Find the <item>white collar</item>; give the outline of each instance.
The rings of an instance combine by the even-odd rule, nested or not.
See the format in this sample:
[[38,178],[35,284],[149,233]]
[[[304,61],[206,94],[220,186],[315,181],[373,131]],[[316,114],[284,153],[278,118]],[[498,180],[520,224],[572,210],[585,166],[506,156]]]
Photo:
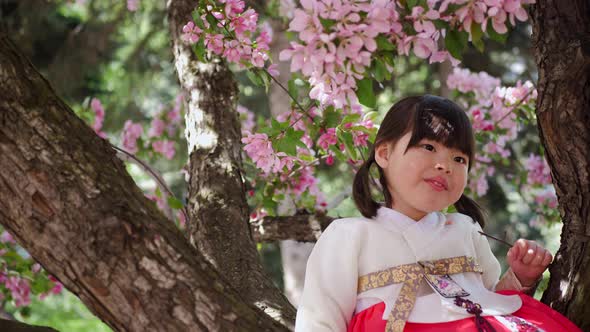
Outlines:
[[441,212],[432,212],[427,214],[421,219],[417,221],[400,212],[387,207],[381,206],[377,211],[377,215],[373,219],[379,224],[388,229],[396,232],[403,233],[412,228],[417,228],[424,231],[435,227],[443,217]]

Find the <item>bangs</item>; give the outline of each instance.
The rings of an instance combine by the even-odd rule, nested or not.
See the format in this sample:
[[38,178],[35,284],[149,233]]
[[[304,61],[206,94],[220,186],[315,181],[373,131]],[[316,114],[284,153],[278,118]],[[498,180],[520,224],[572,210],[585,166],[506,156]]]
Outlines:
[[429,139],[440,143],[446,146],[460,151],[469,157],[469,164],[471,165],[474,155],[474,145],[475,145],[472,128],[468,117],[463,109],[453,102],[447,99],[435,96],[425,95],[417,105],[414,113],[412,135],[408,144],[408,149],[417,145],[423,139]]

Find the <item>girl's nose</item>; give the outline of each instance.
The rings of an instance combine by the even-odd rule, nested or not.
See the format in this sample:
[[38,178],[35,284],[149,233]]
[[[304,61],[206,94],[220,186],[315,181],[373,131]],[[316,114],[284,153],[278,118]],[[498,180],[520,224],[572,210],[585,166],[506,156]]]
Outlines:
[[443,163],[438,162],[440,163],[436,163],[435,167],[437,170],[444,171],[447,173],[449,173],[451,172],[450,167],[449,167]]

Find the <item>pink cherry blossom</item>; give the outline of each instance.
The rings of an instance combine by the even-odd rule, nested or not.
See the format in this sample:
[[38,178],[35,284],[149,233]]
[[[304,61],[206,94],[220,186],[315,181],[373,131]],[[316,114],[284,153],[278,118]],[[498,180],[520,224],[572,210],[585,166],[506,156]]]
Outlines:
[[202,32],[202,31],[198,26],[197,27],[193,21],[189,21],[186,25],[183,26],[182,31],[183,33],[182,38],[185,42],[190,43],[195,43],[199,40],[199,36]]
[[206,34],[205,37],[205,45],[209,51],[211,51],[216,54],[219,55],[223,54],[224,48],[224,36],[220,34]]
[[26,279],[15,276],[11,276],[6,279],[5,284],[6,288],[11,291],[12,298],[14,299],[16,307],[21,307],[26,306],[30,304],[30,286],[28,280]]
[[557,207],[558,203],[557,197],[554,192],[554,191],[550,190],[546,190],[535,196],[535,202],[540,205],[545,205],[549,208],[551,209],[555,209]]
[[139,6],[139,0],[127,0],[127,9],[130,11],[137,11],[137,10]]
[[281,164],[280,160],[273,150],[272,145],[266,134],[248,134],[248,136],[242,138],[242,143],[246,144],[244,149],[250,158],[256,163],[257,167],[264,171],[264,173],[277,172],[281,170]]
[[328,128],[325,133],[322,134],[319,138],[317,142],[318,146],[324,150],[328,150],[329,146],[337,144],[338,140],[337,140],[335,128]]
[[241,128],[242,136],[246,136],[251,133],[254,128],[256,124],[254,120],[254,113],[249,110],[245,107],[241,105],[237,105],[237,112],[239,113],[241,122]]
[[151,126],[148,132],[148,137],[160,137],[163,133],[166,127],[166,123],[162,120],[158,118],[154,118],[151,123]]
[[225,15],[228,17],[234,17],[238,14],[242,13],[244,11],[245,5],[244,1],[240,0],[219,0],[220,3],[225,3]]
[[103,125],[105,114],[104,108],[103,107],[99,99],[93,97],[90,103],[91,109],[94,111],[95,115],[94,121],[92,127],[96,134],[103,138],[107,137],[106,133],[102,132],[101,130]]
[[182,105],[184,99],[184,95],[180,92],[175,99],[174,107],[173,107],[172,111],[167,114],[167,118],[170,123],[172,124],[176,124],[180,123],[182,119],[181,115],[181,111]]
[[278,69],[278,65],[276,64],[272,64],[268,66],[267,70],[270,75],[276,78],[278,78],[280,74],[280,73]]
[[174,157],[176,151],[175,149],[175,145],[174,141],[166,140],[159,140],[152,143],[152,147],[154,151],[159,153],[166,157],[169,161],[170,160]]
[[551,176],[550,169],[546,161],[541,156],[530,154],[528,158],[524,163],[525,167],[528,172],[528,176],[527,180],[529,184],[541,184],[539,185],[551,184]]
[[4,230],[0,236],[0,243],[8,243],[12,244],[16,243],[16,242],[12,236],[8,231]]
[[124,125],[122,136],[122,144],[126,151],[132,154],[137,153],[138,149],[137,144],[137,140],[143,133],[143,129],[141,125],[137,124],[130,120],[127,120]]

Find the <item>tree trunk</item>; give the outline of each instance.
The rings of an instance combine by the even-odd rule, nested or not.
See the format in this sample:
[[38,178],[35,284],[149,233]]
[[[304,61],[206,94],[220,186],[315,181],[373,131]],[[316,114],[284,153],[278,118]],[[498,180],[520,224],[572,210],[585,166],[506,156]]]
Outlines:
[[189,46],[181,40],[181,27],[190,20],[196,3],[190,0],[173,0],[168,3],[169,21],[176,66],[181,86],[186,92],[188,107],[186,122],[190,161],[189,199],[188,203],[190,240],[232,285],[236,287],[247,302],[256,304],[272,317],[290,326],[294,324],[295,311],[288,301],[264,271],[250,231],[249,220],[249,209],[246,201],[245,188],[242,180],[241,139],[240,124],[236,110],[237,84],[225,63],[220,58],[214,58],[207,63],[199,62]]
[[174,224],[167,220],[136,186],[108,142],[100,138],[57,97],[51,87],[19,52],[6,35],[0,33],[0,221],[35,260],[73,292],[99,317],[116,331],[280,331],[286,329],[253,306],[245,303],[240,296],[187,240]]
[[561,246],[550,269],[551,275],[548,289],[541,300],[564,314],[584,330],[590,330],[590,307],[587,303],[590,290],[590,251],[587,244],[590,239],[590,59],[590,3],[586,0],[570,0],[568,1],[540,1],[532,8],[532,16],[534,24],[533,35],[536,62],[539,70],[538,97],[536,108],[540,136],[546,152],[547,159],[552,171],[553,182],[558,196],[560,212],[564,223],[561,238]]

